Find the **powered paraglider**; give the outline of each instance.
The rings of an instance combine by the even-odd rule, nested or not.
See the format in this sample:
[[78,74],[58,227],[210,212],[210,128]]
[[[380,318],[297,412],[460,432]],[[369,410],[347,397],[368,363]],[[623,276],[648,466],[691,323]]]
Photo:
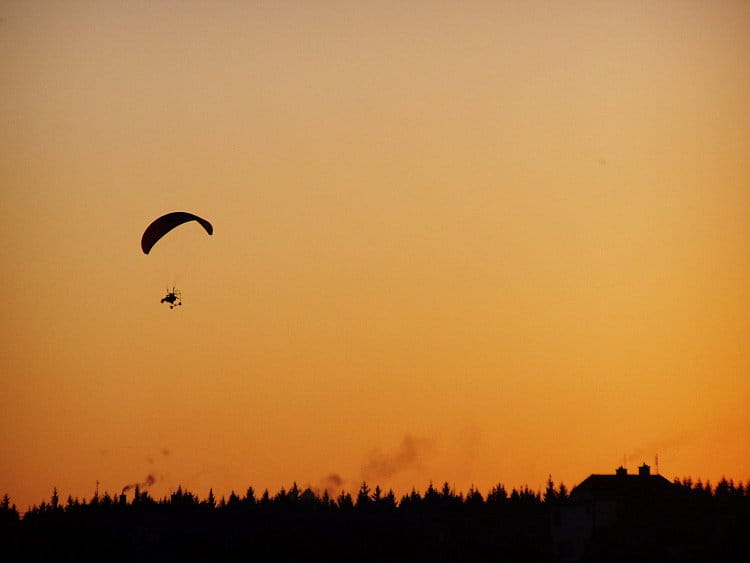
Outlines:
[[[213,227],[211,223],[204,219],[191,213],[185,212],[170,212],[154,220],[145,230],[142,235],[141,242],[141,246],[143,253],[148,255],[155,244],[171,231],[182,224],[194,221],[200,224],[209,235],[213,235]],[[161,299],[161,303],[167,303],[171,310],[182,304],[181,295],[180,291],[173,285],[172,289],[167,291],[167,295]]]

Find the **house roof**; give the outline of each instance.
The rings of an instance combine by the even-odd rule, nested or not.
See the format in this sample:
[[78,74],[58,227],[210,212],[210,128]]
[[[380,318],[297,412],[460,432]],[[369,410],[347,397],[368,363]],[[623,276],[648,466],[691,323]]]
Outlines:
[[622,474],[618,475],[604,474],[593,474],[571,490],[571,498],[575,500],[615,500],[623,498],[638,498],[659,496],[669,494],[674,488],[673,484],[661,475],[632,475]]

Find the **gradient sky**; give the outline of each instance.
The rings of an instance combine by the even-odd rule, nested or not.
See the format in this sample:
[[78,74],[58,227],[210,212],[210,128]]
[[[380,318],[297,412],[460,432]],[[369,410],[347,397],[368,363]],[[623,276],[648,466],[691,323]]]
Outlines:
[[[630,469],[659,455],[661,473],[668,477],[750,479],[750,167],[750,3],[746,2],[278,2],[0,2],[0,240],[2,344],[0,348],[0,489],[23,509],[59,491],[89,498],[97,485],[113,492],[153,474],[156,497],[182,484],[200,495],[299,485],[357,487],[362,479],[401,491],[447,481],[460,490],[494,485],[542,487],[548,475],[571,486],[592,473],[611,473],[625,458]],[[152,219],[171,210],[193,211],[214,222],[215,235],[208,238],[196,224],[181,227],[144,257],[139,236]],[[183,291],[184,306],[172,312],[158,301],[172,282]]]

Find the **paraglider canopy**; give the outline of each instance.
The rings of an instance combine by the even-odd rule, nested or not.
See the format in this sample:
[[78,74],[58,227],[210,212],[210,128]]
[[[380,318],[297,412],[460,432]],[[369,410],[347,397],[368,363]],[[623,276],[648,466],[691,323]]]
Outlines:
[[175,228],[187,222],[194,221],[198,222],[206,231],[211,236],[213,232],[213,227],[210,222],[200,217],[188,212],[171,212],[160,217],[155,220],[147,227],[142,236],[141,245],[144,254],[148,254],[154,245],[166,234]]

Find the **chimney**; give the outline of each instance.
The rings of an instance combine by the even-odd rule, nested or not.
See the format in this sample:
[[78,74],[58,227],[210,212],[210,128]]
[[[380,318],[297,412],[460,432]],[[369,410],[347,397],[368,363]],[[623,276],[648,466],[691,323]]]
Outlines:
[[626,476],[627,474],[627,469],[623,466],[621,466],[616,469],[616,476],[621,477]]
[[639,474],[639,476],[643,477],[647,477],[650,476],[650,466],[645,463],[642,464],[644,465],[639,466],[638,470]]

